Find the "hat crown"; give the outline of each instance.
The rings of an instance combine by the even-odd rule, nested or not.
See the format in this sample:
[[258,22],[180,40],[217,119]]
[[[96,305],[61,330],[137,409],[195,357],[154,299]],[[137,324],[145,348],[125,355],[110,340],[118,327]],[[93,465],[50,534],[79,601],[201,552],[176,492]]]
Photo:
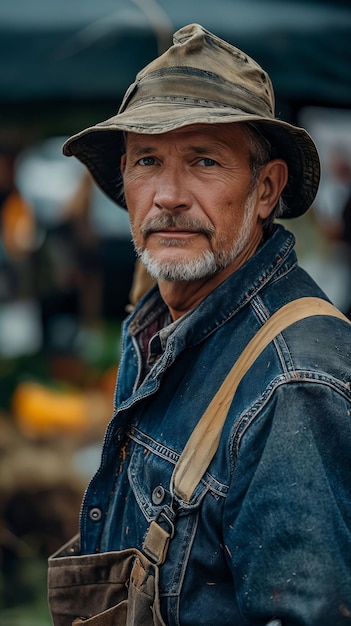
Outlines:
[[173,37],[173,45],[159,57],[152,61],[137,74],[136,79],[125,95],[119,113],[123,112],[138,101],[158,96],[162,97],[183,96],[184,98],[203,99],[251,113],[273,118],[275,105],[273,88],[269,76],[256,61],[234,46],[222,40],[198,24],[190,24],[177,31]]

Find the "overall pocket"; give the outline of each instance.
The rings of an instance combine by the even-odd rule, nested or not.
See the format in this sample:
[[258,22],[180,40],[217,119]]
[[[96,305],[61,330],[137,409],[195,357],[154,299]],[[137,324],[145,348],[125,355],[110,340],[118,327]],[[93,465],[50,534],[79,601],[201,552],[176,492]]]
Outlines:
[[105,626],[165,626],[160,613],[158,581],[158,567],[150,562],[142,553],[134,549],[90,555],[80,555],[76,553],[79,545],[78,536],[49,558],[48,577],[48,594],[49,606],[54,626],[76,626],[80,625]]

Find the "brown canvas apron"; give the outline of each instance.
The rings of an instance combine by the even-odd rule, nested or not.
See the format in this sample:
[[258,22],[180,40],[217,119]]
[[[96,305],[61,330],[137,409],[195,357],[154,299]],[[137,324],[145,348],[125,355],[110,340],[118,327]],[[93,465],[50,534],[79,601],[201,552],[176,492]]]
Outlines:
[[138,550],[134,549],[90,555],[72,555],[72,546],[70,542],[65,548],[51,557],[49,567],[49,594],[52,617],[55,626],[68,626],[80,624],[98,626],[165,626],[161,617],[158,590],[158,567],[152,563]]
[[[166,557],[168,545],[174,533],[172,510],[166,507],[161,513],[168,523],[165,528],[155,521],[151,523],[141,551],[134,549],[90,555],[81,555],[78,535],[49,558],[48,580],[49,604],[54,626],[76,626],[80,624],[95,626],[166,626],[161,616],[159,592],[159,569]],[[238,384],[259,354],[281,331],[292,323],[311,315],[330,315],[338,317],[349,323],[348,319],[330,304],[317,298],[303,298],[285,305],[266,322],[244,350],[219,389],[189,439],[180,457],[173,473],[172,480],[174,493],[188,503],[196,486],[201,479],[216,451],[224,422]]]
[[159,593],[159,567],[165,560],[169,542],[174,532],[174,513],[167,505],[162,509],[158,519],[162,519],[162,524],[155,521],[151,522],[142,547],[143,552],[133,548],[124,550],[88,555],[80,555],[80,544],[78,535],[49,558],[48,583],[50,609],[54,626],[76,626],[80,624],[98,626],[166,626],[161,616]]

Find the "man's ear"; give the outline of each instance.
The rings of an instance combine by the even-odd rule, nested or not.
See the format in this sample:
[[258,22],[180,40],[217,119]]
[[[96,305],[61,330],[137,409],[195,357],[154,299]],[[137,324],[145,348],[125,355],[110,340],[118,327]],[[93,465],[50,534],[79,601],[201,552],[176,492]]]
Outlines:
[[273,159],[264,166],[260,174],[259,182],[257,186],[257,196],[258,214],[261,219],[266,219],[270,214],[276,205],[281,194],[288,180],[288,167],[286,162],[282,159]]
[[125,153],[121,156],[120,165],[120,169],[123,176],[125,170],[126,164],[126,154]]

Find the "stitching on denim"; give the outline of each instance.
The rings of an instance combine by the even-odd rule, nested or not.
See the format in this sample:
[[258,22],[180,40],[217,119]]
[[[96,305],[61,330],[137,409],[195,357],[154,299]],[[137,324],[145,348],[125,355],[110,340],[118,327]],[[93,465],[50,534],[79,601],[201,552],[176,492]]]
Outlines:
[[266,389],[262,395],[236,420],[230,440],[230,451],[231,473],[234,474],[235,470],[236,460],[239,452],[241,441],[244,435],[253,422],[257,419],[272,397],[275,391],[284,384],[291,384],[312,383],[324,385],[329,387],[338,394],[342,396],[347,402],[351,403],[351,387],[349,383],[343,383],[330,375],[325,375],[307,370],[295,370],[294,375],[289,374],[287,375],[281,374],[276,377]]
[[[284,352],[288,352],[290,354],[288,347],[282,333],[273,339],[271,343],[274,345],[281,367],[284,373],[290,372],[294,370],[293,365],[292,359],[290,358],[291,367],[287,366],[286,358],[284,356]],[[265,305],[259,294],[251,300],[251,306],[259,320],[263,324],[269,319],[270,315],[268,308]]]
[[[133,441],[163,459],[175,465],[178,460],[180,455],[170,448],[161,444],[156,440],[135,427],[132,427],[130,431],[129,436]],[[206,492],[210,492],[213,495],[221,497],[226,497],[228,489],[228,485],[219,481],[217,478],[207,471],[201,480],[195,491],[191,500],[189,508],[193,508],[194,504],[197,505],[199,499],[202,500]],[[184,510],[186,510],[187,506],[183,506]]]

